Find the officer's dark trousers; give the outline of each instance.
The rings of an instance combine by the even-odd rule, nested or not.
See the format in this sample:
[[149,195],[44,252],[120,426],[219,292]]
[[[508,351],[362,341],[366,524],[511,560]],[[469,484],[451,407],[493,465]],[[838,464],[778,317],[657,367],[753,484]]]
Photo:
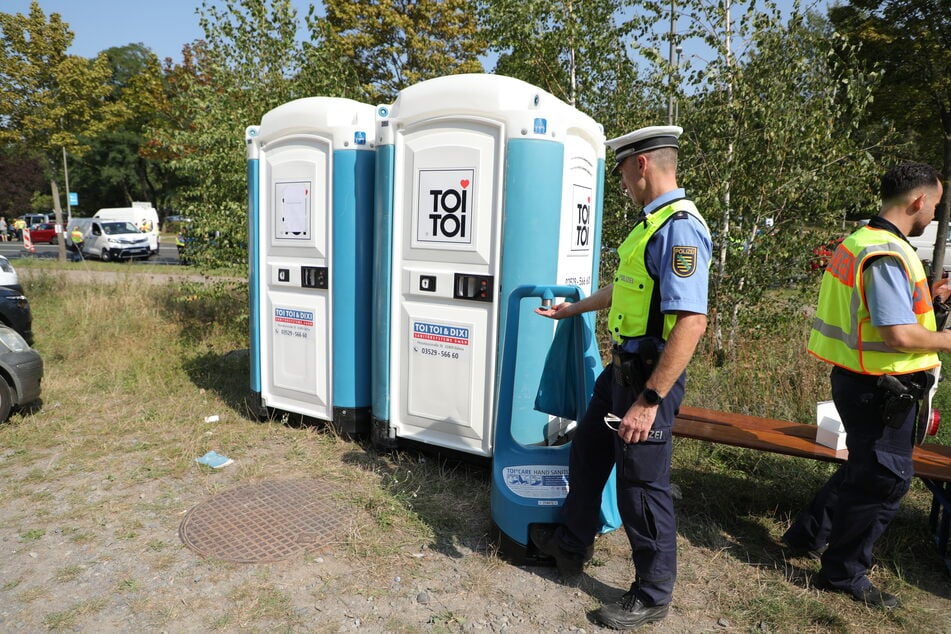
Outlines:
[[570,456],[569,491],[564,505],[559,535],[563,548],[580,553],[592,545],[600,526],[601,494],[613,466],[617,465],[617,495],[620,514],[631,546],[636,575],[636,590],[647,605],[662,605],[670,603],[676,575],[676,523],[670,487],[671,433],[675,412],[684,395],[685,376],[681,376],[659,407],[653,430],[654,439],[626,446],[604,422],[604,416],[610,412],[622,417],[639,394],[633,390],[616,385],[613,368],[609,365],[598,378],[591,401],[573,439]]
[[871,565],[873,546],[897,513],[901,499],[909,489],[914,474],[912,461],[913,435],[916,408],[912,408],[900,429],[884,425],[881,418],[883,395],[874,387],[874,380],[835,368],[831,375],[833,399],[847,433],[848,460],[818,492],[810,504],[797,518],[785,535],[789,543],[816,548],[828,542],[828,548],[822,556],[821,572],[829,584],[844,591],[862,591],[871,584],[866,575]]

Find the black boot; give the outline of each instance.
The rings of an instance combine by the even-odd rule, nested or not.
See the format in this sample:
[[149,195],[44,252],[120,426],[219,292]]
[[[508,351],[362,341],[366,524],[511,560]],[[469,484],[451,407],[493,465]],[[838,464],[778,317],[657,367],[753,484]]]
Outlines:
[[638,597],[635,591],[635,584],[632,584],[631,589],[615,603],[605,605],[595,612],[594,617],[601,624],[616,630],[633,630],[647,624],[662,620],[668,613],[669,605],[648,606]]

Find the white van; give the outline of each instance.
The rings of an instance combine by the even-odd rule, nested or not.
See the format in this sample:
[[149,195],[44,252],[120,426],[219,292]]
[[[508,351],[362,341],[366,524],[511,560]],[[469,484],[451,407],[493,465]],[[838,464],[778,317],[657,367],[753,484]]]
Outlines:
[[[938,227],[938,221],[933,221],[925,229],[921,236],[909,237],[909,241],[915,248],[919,258],[924,262],[928,264],[932,262]],[[943,271],[951,271],[951,232],[949,232],[948,239],[945,244],[945,250],[943,266]]]
[[158,253],[160,241],[158,213],[148,202],[133,202],[132,207],[104,208],[98,210],[93,217],[105,220],[116,220],[128,222],[148,235],[150,255]]
[[94,257],[103,261],[132,259],[137,258],[148,258],[150,254],[149,237],[130,222],[117,220],[109,220],[97,218],[73,218],[68,225],[67,236],[74,227],[79,227],[83,234],[84,239],[82,251],[84,257]]

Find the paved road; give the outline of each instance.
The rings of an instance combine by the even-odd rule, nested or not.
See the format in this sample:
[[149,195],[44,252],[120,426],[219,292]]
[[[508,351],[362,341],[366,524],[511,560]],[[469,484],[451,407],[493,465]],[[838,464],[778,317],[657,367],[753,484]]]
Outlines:
[[[24,249],[22,242],[0,242],[0,254],[15,262],[16,257],[30,256],[45,259],[57,259],[59,246],[35,243],[36,253],[31,254]],[[160,244],[159,254],[147,260],[136,260],[131,263],[134,265],[142,263],[155,264],[180,265],[174,240],[163,236],[163,240]]]

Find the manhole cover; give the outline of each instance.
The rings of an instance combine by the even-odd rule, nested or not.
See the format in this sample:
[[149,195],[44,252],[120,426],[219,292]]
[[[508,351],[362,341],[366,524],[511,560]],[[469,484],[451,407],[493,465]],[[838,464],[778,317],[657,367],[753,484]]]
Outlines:
[[186,545],[201,555],[241,563],[273,562],[284,559],[300,551],[316,549],[337,538],[343,525],[353,514],[332,497],[338,485],[318,480],[291,480],[263,482],[226,491],[194,507],[186,514],[179,528],[179,536]]

